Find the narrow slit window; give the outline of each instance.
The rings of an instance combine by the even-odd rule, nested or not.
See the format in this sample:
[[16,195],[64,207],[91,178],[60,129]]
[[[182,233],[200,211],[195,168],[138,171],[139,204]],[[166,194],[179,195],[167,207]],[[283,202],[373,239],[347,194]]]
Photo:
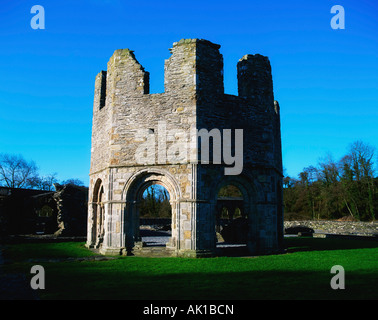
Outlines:
[[99,109],[103,108],[105,106],[106,100],[106,75],[107,75],[106,71],[102,71],[101,80],[100,94],[99,105]]

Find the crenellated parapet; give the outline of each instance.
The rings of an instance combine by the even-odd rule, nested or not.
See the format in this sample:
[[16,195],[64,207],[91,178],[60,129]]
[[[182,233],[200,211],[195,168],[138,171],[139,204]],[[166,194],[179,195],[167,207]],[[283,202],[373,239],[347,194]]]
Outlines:
[[[138,146],[135,142],[135,133],[139,127],[158,132],[158,120],[165,121],[171,129],[182,129],[188,132],[192,126],[199,129],[205,128],[209,130],[213,128],[226,129],[243,129],[245,133],[245,163],[268,163],[272,166],[278,166],[273,154],[278,150],[276,134],[277,116],[277,109],[274,105],[273,86],[270,62],[268,58],[259,54],[242,56],[237,65],[238,96],[224,94],[223,67],[223,57],[219,50],[221,46],[202,39],[184,39],[174,43],[170,50],[171,56],[165,62],[164,92],[160,94],[149,94],[149,74],[137,60],[130,49],[120,49],[115,51],[109,60],[106,71],[101,72],[96,76],[94,106],[94,132],[109,130],[102,135],[104,145],[111,145],[108,158],[104,163],[96,165],[96,169],[110,165],[133,165],[133,156]],[[104,147],[100,146],[93,154],[104,153]],[[104,125],[104,118],[108,119],[108,125]]]

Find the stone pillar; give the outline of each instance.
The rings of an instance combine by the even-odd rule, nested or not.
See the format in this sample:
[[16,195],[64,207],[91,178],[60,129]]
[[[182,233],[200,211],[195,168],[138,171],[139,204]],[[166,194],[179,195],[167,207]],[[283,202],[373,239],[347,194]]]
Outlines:
[[273,85],[270,62],[268,58],[259,54],[251,55],[248,54],[242,57],[237,64],[238,96],[246,99],[257,109],[261,111],[267,111],[271,113],[273,110]]
[[149,75],[139,63],[136,59],[132,51],[128,49],[118,49],[113,54],[108,63],[107,79],[107,98],[111,99],[112,104],[117,103],[119,98],[126,96],[132,96],[144,94],[149,94]]
[[252,161],[260,163],[265,166],[275,166],[275,150],[274,145],[275,141],[274,132],[275,121],[273,85],[270,62],[268,58],[259,54],[254,55],[246,55],[241,58],[237,65],[238,92],[239,96],[247,102],[249,108],[252,112],[251,116],[255,117],[254,126],[254,140],[255,148],[259,153],[258,158],[252,159]]
[[214,95],[219,96],[224,93],[223,76],[223,58],[219,51],[220,45],[211,43],[210,41],[199,39],[183,39],[178,42],[175,42],[170,50],[172,55],[169,59],[165,61],[165,92],[171,94],[179,94],[184,95],[197,93],[198,97],[205,98],[212,98]]

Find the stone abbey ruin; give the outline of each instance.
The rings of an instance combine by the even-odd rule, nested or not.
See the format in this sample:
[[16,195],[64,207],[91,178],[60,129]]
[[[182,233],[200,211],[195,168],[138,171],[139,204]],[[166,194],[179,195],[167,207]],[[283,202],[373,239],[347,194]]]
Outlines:
[[[237,65],[238,96],[224,93],[223,74],[223,58],[219,51],[220,46],[203,39],[184,39],[173,44],[170,57],[165,62],[164,93],[149,94],[149,74],[136,59],[132,51],[128,49],[116,50],[107,65],[107,71],[102,71],[96,76],[95,85],[88,212],[87,247],[96,248],[103,254],[133,254],[141,246],[139,205],[146,187],[159,183],[168,191],[171,208],[171,236],[165,248],[174,256],[202,257],[216,254],[218,221],[223,208],[227,208],[231,218],[237,207],[242,214],[236,219],[243,227],[238,230],[250,255],[280,252],[282,248],[283,233],[282,180],[282,166],[279,104],[274,100],[271,67],[268,58],[259,54],[242,56]],[[240,191],[241,196],[237,198],[219,197],[219,189],[230,184]],[[226,169],[233,171],[237,165],[227,161],[227,154],[242,163],[241,170],[226,174]],[[217,140],[217,132],[234,134],[234,139]],[[242,151],[238,150],[236,134],[242,132]],[[193,145],[193,129],[205,134],[195,136],[194,148],[185,148]],[[201,146],[208,145],[208,158]],[[150,145],[157,147],[151,150]]]

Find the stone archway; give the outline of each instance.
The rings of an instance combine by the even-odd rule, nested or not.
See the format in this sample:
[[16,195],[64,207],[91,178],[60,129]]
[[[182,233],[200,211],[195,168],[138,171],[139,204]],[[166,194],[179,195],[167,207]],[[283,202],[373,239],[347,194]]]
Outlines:
[[162,170],[142,170],[133,175],[126,184],[123,193],[123,198],[125,202],[125,205],[123,213],[124,235],[123,234],[124,244],[128,255],[132,252],[135,247],[140,247],[142,244],[140,234],[140,218],[139,203],[142,198],[144,192],[150,185],[159,184],[167,190],[171,207],[171,237],[165,247],[173,250],[178,248],[179,234],[179,216],[180,206],[179,202],[180,196],[180,189],[177,182],[169,173]]
[[[134,227],[134,241],[135,245],[139,246],[143,246],[146,244],[141,240],[143,240],[141,234],[140,235],[141,228],[140,224],[141,212],[140,206],[143,196],[144,192],[150,187],[155,185],[159,185],[163,187],[168,193],[170,199],[170,193],[167,189],[165,185],[159,180],[154,180],[157,178],[153,178],[153,180],[149,180],[147,181],[142,185],[140,187],[136,194],[136,198],[135,199],[132,203],[133,206],[132,211],[134,212],[133,215],[132,219],[134,219],[133,223]],[[171,211],[171,226],[172,224],[172,204],[170,201]],[[169,241],[168,246],[171,245]],[[171,239],[168,240],[171,241]]]
[[[217,244],[223,243],[234,244],[246,244],[247,240],[247,233],[248,221],[243,209],[244,205],[244,199],[240,190],[232,184],[230,184],[222,187],[217,195],[216,228],[218,242]],[[227,211],[227,215],[223,214]]]
[[[215,185],[211,197],[214,204],[215,228],[213,229],[217,230],[218,217],[222,208],[227,208],[228,214],[228,219],[233,221],[236,229],[239,227],[237,237],[229,243],[233,244],[243,244],[246,252],[251,253],[256,253],[258,234],[258,215],[257,204],[261,198],[261,191],[248,176],[240,175],[238,176],[234,176],[222,177]],[[240,196],[230,197],[219,197],[219,191],[224,187],[230,185],[236,187],[240,192]],[[237,219],[233,219],[237,208],[240,210],[240,217]]]
[[170,202],[170,195],[166,188],[159,183],[150,183],[146,185],[141,198],[137,200],[137,206],[140,225],[139,226],[139,240],[142,247],[154,248],[155,251],[157,247],[161,248],[166,247],[167,243],[171,238],[172,212],[172,206]]
[[99,248],[102,244],[104,236],[104,218],[105,220],[104,214],[105,210],[104,209],[104,188],[103,183],[101,179],[97,179],[93,189],[92,202],[92,218],[93,220],[91,233],[92,235],[92,246],[95,248]]

